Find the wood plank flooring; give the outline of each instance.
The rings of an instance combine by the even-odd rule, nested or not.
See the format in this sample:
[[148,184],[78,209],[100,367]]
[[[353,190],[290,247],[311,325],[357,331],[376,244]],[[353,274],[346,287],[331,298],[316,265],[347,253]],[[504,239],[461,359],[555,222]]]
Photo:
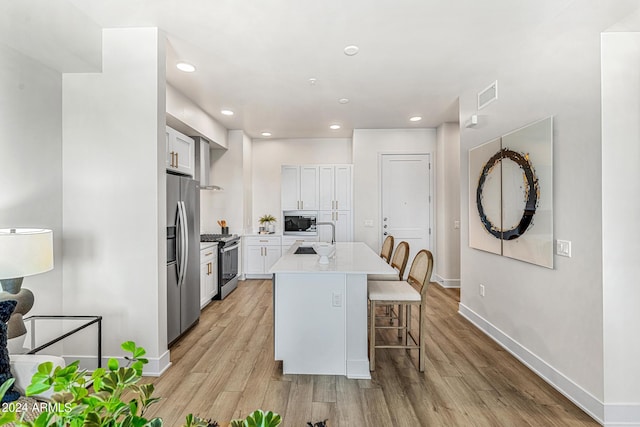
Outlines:
[[156,395],[163,399],[148,415],[163,417],[166,426],[181,426],[187,413],[192,413],[216,420],[224,427],[231,419],[243,417],[259,408],[279,413],[283,418],[282,427],[305,427],[307,423],[329,419],[327,425],[348,427],[373,426],[597,426],[597,423],[458,314],[459,292],[432,284],[429,289],[426,371],[421,374],[416,368],[417,353],[413,351],[379,349],[376,353],[377,364],[371,380],[349,380],[341,376],[282,375],[281,363],[273,360],[272,289],[271,280],[248,280],[239,282],[239,288],[223,301],[214,301],[203,310],[200,321],[187,335],[171,348],[172,365],[162,377],[143,379],[156,385]]

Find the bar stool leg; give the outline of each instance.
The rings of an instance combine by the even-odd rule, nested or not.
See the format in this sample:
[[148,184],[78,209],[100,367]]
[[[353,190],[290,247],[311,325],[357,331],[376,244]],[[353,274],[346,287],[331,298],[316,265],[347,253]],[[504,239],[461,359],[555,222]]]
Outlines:
[[401,327],[403,326],[403,306],[402,304],[398,304],[398,338],[402,338],[402,331]]
[[422,304],[419,307],[419,314],[420,318],[419,325],[419,356],[418,354],[419,371],[424,373],[425,369],[426,344],[425,346],[426,320],[424,319],[423,312],[424,308]]

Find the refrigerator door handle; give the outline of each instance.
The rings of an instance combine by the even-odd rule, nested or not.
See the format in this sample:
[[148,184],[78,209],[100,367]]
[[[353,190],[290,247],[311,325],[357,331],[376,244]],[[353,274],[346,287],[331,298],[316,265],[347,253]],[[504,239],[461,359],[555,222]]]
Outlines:
[[178,244],[179,252],[177,257],[178,271],[177,286],[181,287],[184,278],[185,268],[186,268],[185,257],[184,230],[185,226],[183,218],[183,209],[182,202],[179,201],[178,204],[177,225],[178,233]]
[[184,234],[183,243],[184,247],[183,256],[183,263],[182,282],[183,284],[185,279],[186,273],[186,268],[188,263],[188,259],[189,253],[188,254],[189,242],[189,226],[187,218],[187,212],[186,207],[184,201],[180,201],[182,208],[182,213],[183,217],[182,221],[184,225],[183,226]]

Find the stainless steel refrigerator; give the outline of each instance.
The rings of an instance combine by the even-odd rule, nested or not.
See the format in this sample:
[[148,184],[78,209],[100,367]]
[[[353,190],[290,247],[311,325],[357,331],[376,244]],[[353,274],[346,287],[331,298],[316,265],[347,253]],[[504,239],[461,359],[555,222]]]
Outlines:
[[170,344],[177,340],[181,335],[198,321],[200,313],[200,273],[199,269],[200,221],[199,215],[200,207],[198,182],[189,177],[167,174],[166,182],[167,186],[167,297],[168,343]]

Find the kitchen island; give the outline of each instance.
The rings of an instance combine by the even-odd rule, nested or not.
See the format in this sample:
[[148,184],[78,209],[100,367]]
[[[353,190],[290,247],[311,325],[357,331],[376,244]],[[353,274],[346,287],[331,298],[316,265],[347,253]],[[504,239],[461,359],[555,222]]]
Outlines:
[[315,254],[293,254],[302,243],[297,243],[273,265],[269,273],[273,273],[274,315],[274,338],[275,360],[283,360],[283,374],[312,374],[345,375],[349,378],[370,379],[368,354],[367,311],[367,274],[391,274],[396,271],[365,244],[360,242],[336,243],[335,255],[331,257],[328,264],[318,264],[319,256]]

